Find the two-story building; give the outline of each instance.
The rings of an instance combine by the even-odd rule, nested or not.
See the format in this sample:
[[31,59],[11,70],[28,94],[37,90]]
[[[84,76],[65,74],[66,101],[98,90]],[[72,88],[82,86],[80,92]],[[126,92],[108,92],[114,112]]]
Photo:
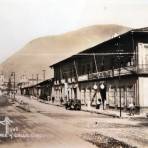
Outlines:
[[95,105],[99,97],[104,103],[104,100],[109,107],[117,108],[120,107],[127,109],[130,102],[134,102],[137,108],[143,111],[148,109],[148,53],[148,28],[144,28],[138,29],[131,30],[125,33],[110,39],[95,46],[91,48],[85,50],[79,53],[52,65],[50,67],[54,69],[54,77],[53,96],[55,96],[55,99],[60,100],[61,98],[65,99],[81,99],[82,104],[91,105]]

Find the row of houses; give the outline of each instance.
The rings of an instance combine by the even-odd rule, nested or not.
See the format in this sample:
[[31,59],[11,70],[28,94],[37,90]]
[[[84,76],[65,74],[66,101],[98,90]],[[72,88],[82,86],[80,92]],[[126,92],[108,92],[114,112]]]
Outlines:
[[27,87],[21,88],[23,94],[39,96],[43,96],[43,99],[47,98],[47,96],[54,97],[56,101],[72,99],[80,99],[82,104],[89,106],[95,106],[98,100],[101,99],[108,107],[117,109],[122,107],[123,109],[127,109],[129,104],[134,102],[136,107],[140,112],[144,112],[148,110],[148,71],[148,28],[144,28],[140,29],[136,29],[132,30],[103,42],[95,46],[85,50],[79,53],[51,65],[50,66],[54,71],[54,78],[44,81],[36,85],[31,86]]
[[34,85],[27,86],[23,87],[20,87],[20,91],[21,95],[32,96],[45,100],[48,100],[52,93],[53,79],[49,79],[44,81],[43,81]]

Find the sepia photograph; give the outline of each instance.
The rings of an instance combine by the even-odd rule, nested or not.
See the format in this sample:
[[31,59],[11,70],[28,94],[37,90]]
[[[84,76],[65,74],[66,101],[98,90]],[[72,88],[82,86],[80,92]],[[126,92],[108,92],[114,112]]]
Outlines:
[[0,0],[0,148],[148,148],[148,14],[148,0],[61,0]]

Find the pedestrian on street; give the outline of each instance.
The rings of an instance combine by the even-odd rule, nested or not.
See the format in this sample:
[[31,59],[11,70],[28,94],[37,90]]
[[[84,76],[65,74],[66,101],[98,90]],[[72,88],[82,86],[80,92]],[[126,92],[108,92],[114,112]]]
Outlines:
[[52,103],[54,103],[55,97],[52,97]]
[[61,96],[60,101],[61,105],[62,104],[64,100],[63,99]]
[[97,100],[96,109],[100,109],[101,101],[101,99],[99,99]]
[[130,117],[132,115],[134,115],[135,111],[135,103],[132,103],[132,101],[129,105],[129,113]]

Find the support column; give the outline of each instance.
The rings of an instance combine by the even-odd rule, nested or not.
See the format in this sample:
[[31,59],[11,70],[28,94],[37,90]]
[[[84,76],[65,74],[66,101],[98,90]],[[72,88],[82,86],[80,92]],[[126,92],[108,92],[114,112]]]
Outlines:
[[109,106],[109,97],[110,91],[110,87],[108,87],[106,91],[106,108],[110,107]]
[[90,108],[91,107],[90,94],[90,89],[87,88],[86,91],[86,95],[87,107]]
[[95,91],[92,87],[91,90],[91,103],[92,101],[91,105],[93,105],[96,100],[96,92],[97,94],[96,89]]
[[81,95],[80,88],[77,86],[76,90],[77,88],[77,99],[81,100],[79,99],[81,99]]
[[69,89],[70,99],[71,99],[75,98],[73,96],[73,88],[71,88]]
[[85,90],[83,89],[81,89],[81,102],[85,105],[86,105],[85,102],[86,104],[85,97]]
[[124,104],[127,110],[128,105],[127,104],[127,86],[125,86],[125,104]]

